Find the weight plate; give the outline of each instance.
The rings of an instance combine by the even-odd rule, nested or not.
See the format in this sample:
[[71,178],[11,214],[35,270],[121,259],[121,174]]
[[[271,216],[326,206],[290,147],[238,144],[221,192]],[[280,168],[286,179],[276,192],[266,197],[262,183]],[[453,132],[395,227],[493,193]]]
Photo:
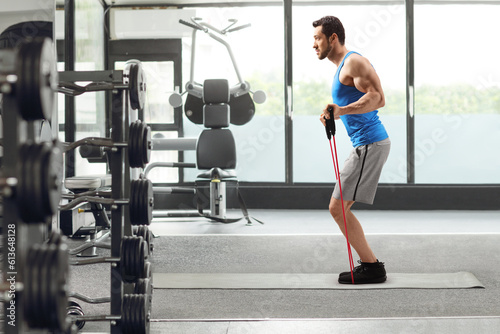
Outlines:
[[34,222],[43,222],[48,217],[52,216],[57,212],[61,194],[63,162],[62,152],[58,147],[50,145],[45,142],[40,143],[30,144],[23,145],[20,150],[20,175],[17,200],[21,218],[27,223]]
[[129,197],[129,202],[130,220],[132,225],[136,225],[139,223],[137,223],[139,219],[138,208],[138,188],[139,180],[131,180],[131,185]]
[[25,295],[24,314],[27,319],[33,319],[37,311],[36,298],[34,296],[37,289],[38,285],[37,279],[39,275],[36,275],[37,268],[37,264],[39,261],[39,255],[41,254],[39,251],[39,245],[35,244],[28,250],[27,257],[27,262],[33,264],[25,267]]
[[129,92],[130,104],[132,109],[137,109],[141,110],[144,108],[146,97],[146,77],[140,62],[136,62],[129,65]]
[[148,252],[151,256],[153,252],[153,237],[152,233],[146,225],[139,225],[136,231],[135,230],[135,235],[140,236],[142,236],[147,244],[148,248]]
[[143,224],[146,225],[150,225],[150,224],[152,220],[154,204],[154,200],[153,187],[151,180],[147,179],[143,179],[143,187],[144,193],[143,197],[144,207],[144,219]]
[[138,125],[139,125],[138,121],[135,121],[130,124],[129,130],[128,145],[128,155],[129,163],[130,167],[135,168],[141,165],[141,163],[137,160],[140,160],[137,151],[138,129]]
[[44,145],[48,148],[44,150],[43,164],[41,167],[43,178],[42,177],[43,187],[43,204],[46,216],[51,216],[57,213],[59,204],[61,197],[61,192],[63,173],[63,157],[61,149],[56,146],[49,147],[48,145]]
[[131,180],[131,188],[129,204],[130,216],[130,220],[132,225],[149,225],[152,219],[153,203],[153,189],[152,182],[148,179],[140,179],[136,180]]
[[42,177],[37,165],[37,161],[39,162],[41,155],[40,147],[36,144],[25,144],[21,147],[19,156],[20,166],[20,176],[17,200],[20,217],[26,223],[43,221],[45,218],[43,207],[43,200],[40,195],[42,185],[41,184]]
[[150,328],[149,315],[148,300],[145,295],[135,294],[127,294],[123,296],[122,309],[122,315],[121,328],[123,333],[138,334],[148,334]]
[[[47,244],[47,254],[40,273],[42,289],[40,291],[42,309],[39,311],[44,314],[44,327],[49,328],[56,328],[57,313],[56,304],[54,300],[56,298],[54,285],[58,283],[56,280],[56,272],[53,268],[57,266],[56,262],[57,260],[57,246],[51,244]],[[64,306],[65,309],[66,304]]]
[[146,128],[145,124],[140,121],[138,121],[138,125],[137,136],[135,144],[135,153],[138,164],[134,167],[143,168],[144,168],[146,164],[144,163],[143,158],[144,139],[146,130]]
[[22,44],[19,50],[18,57],[19,59],[17,72],[18,74],[18,81],[16,85],[16,94],[19,111],[24,120],[29,120],[50,119],[52,115],[58,78],[56,68],[56,63],[53,48],[53,44],[49,38],[36,38],[27,43]]
[[141,248],[145,246],[142,237],[134,236],[124,236],[122,240],[121,251],[122,251],[121,256],[120,262],[122,275],[122,280],[129,283],[134,282],[143,275],[144,257],[144,252]]
[[48,278],[48,283],[50,288],[51,306],[48,310],[50,310],[51,320],[51,328],[62,330],[67,326],[66,319],[67,312],[66,307],[68,303],[68,295],[67,288],[69,269],[69,253],[67,245],[64,243],[60,245],[54,245],[54,260],[51,266],[51,274]]
[[142,277],[145,278],[149,278],[151,279],[152,277],[151,262],[147,261],[145,261],[144,266]]
[[142,148],[141,146],[143,167],[149,163],[151,154],[152,145],[151,132],[151,128],[144,123],[143,123],[145,130],[143,135]]

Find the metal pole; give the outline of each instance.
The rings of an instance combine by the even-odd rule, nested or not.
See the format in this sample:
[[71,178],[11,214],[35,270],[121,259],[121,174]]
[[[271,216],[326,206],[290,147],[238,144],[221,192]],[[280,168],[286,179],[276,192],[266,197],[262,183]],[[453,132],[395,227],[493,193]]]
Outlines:
[[415,96],[415,80],[414,76],[415,72],[414,65],[414,0],[405,0],[406,12],[406,91],[407,139],[407,183],[411,184],[415,184],[415,112],[414,98]]
[[293,114],[293,107],[292,103],[293,99],[293,77],[292,73],[293,67],[292,50],[292,0],[284,0],[284,18],[285,62],[284,66],[285,90],[284,94],[285,106],[285,182],[288,184],[293,182]]
[[[75,55],[76,46],[75,39],[75,0],[65,0],[64,10],[65,8],[65,50],[64,55],[65,71],[74,71],[76,58]],[[71,96],[65,96],[65,125],[64,123],[65,139],[66,142],[74,142],[76,137],[75,134],[76,130],[75,111],[75,97]],[[75,175],[75,155],[74,150],[65,154],[65,177],[71,177]]]
[[[124,109],[126,93],[121,89],[114,92],[112,98],[112,108],[111,112],[112,118],[112,128],[111,135],[114,142],[125,142],[125,114]],[[125,166],[125,150],[119,149],[110,154],[110,166],[112,178],[112,198],[117,199],[124,198]],[[111,205],[111,257],[119,258],[121,255],[121,240],[123,235],[125,210],[123,205]],[[121,307],[123,291],[123,287],[120,267],[115,265],[111,265],[111,292],[110,296],[111,300],[110,307],[111,316],[117,316],[121,315]],[[120,327],[112,323],[110,333],[115,334],[121,333]]]

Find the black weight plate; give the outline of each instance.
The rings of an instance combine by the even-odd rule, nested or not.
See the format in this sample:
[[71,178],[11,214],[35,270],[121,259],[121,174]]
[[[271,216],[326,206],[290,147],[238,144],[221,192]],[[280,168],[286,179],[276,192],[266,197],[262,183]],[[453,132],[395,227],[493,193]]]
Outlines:
[[253,117],[255,113],[255,105],[249,93],[247,93],[237,97],[232,96],[229,103],[230,107],[230,123],[236,125],[243,125],[249,122]]
[[139,121],[138,126],[137,137],[138,135],[135,145],[136,149],[135,153],[138,164],[134,167],[140,168],[144,168],[145,164],[143,160],[143,155],[144,141],[145,133],[147,129],[146,125]]
[[144,295],[135,294],[129,295],[128,294],[123,296],[122,309],[122,319],[121,326],[122,332],[128,334],[148,334],[150,327],[149,317],[148,298]]
[[127,245],[127,241],[125,241],[129,238],[126,236],[124,236],[121,241],[121,247],[120,266],[122,276],[122,280],[126,275],[126,270],[127,266],[126,262],[127,258],[125,252],[126,247]]
[[138,279],[134,288],[134,294],[144,294],[148,295],[148,296],[152,294],[152,283],[151,279],[147,278],[141,278],[139,279]]
[[137,62],[130,65],[129,70],[129,92],[130,104],[132,109],[143,109],[145,104],[146,96],[146,78],[142,66],[141,62]]
[[51,299],[52,304],[50,309],[51,311],[51,328],[53,329],[64,330],[66,323],[66,308],[68,301],[67,289],[69,268],[69,254],[67,245],[64,243],[59,245],[54,245],[55,247],[54,251],[55,253],[54,261],[52,263],[52,273],[49,279],[50,290],[52,298]]
[[19,153],[19,159],[20,177],[18,181],[17,200],[19,211],[20,216],[23,221],[29,221],[30,211],[26,209],[28,204],[32,200],[28,197],[31,196],[30,189],[27,187],[30,183],[28,169],[28,165],[30,162],[31,152],[31,145],[25,144],[20,147]]
[[37,271],[35,271],[36,278],[34,279],[38,282],[34,297],[36,301],[35,301],[34,305],[36,305],[37,310],[34,316],[34,324],[32,327],[38,328],[45,327],[46,323],[45,302],[46,301],[45,297],[47,292],[46,289],[46,267],[47,259],[49,255],[47,243],[40,246],[40,254],[38,260],[37,267]]
[[145,278],[149,278],[151,279],[152,277],[151,262],[147,261],[144,262],[144,267],[142,277]]
[[143,238],[139,237],[141,239],[139,243],[139,252],[135,255],[137,256],[136,269],[137,277],[144,278],[143,275],[144,271],[145,261],[147,259],[148,255],[147,244]]
[[137,271],[136,267],[137,267],[138,256],[139,246],[139,242],[138,237],[133,236],[135,237],[131,237],[132,240],[131,245],[133,246],[128,249],[129,255],[129,271],[130,275],[134,277],[134,281],[138,278]]
[[27,256],[27,262],[32,264],[25,267],[25,295],[24,314],[27,319],[33,319],[35,313],[36,315],[37,308],[35,304],[37,299],[34,296],[38,286],[37,281],[37,268],[38,258],[41,253],[39,251],[39,245],[35,243],[29,250]]
[[138,204],[139,206],[138,200],[139,188],[138,186],[140,181],[138,180],[131,180],[130,184],[129,205],[129,212],[130,220],[132,225],[139,225],[139,211]]
[[149,163],[151,154],[152,145],[151,132],[151,128],[144,123],[143,124],[145,128],[145,129],[143,137],[142,146],[141,151],[142,149],[142,159],[143,167]]
[[42,289],[40,290],[41,296],[42,307],[40,311],[44,316],[44,327],[49,328],[54,328],[54,315],[56,310],[53,308],[55,303],[54,302],[55,295],[54,294],[54,289],[52,287],[53,284],[57,284],[56,277],[52,276],[54,273],[54,268],[57,255],[57,246],[50,244],[46,244],[47,250],[47,254],[40,273],[41,279],[41,283]]
[[141,179],[138,186],[139,191],[138,192],[138,198],[139,216],[140,214],[139,220],[139,224],[145,225],[149,224],[145,221],[148,217],[147,206],[148,197],[147,186],[147,180],[143,179]]
[[17,198],[17,202],[20,216],[23,221],[27,223],[44,221],[45,216],[43,206],[43,199],[40,195],[42,186],[41,183],[42,176],[40,174],[40,169],[37,169],[41,159],[40,148],[37,144],[24,144],[20,150],[20,173],[21,177],[19,181],[19,189]]
[[152,255],[153,249],[152,241],[153,237],[152,238],[152,233],[149,229],[148,226],[143,225],[139,225],[137,230],[136,233],[136,235],[141,236],[143,237],[147,244],[148,248],[148,254],[151,255]]
[[34,315],[35,325],[34,327],[43,327],[45,318],[44,307],[44,302],[43,298],[45,286],[45,280],[43,276],[43,272],[48,254],[48,249],[47,245],[41,245],[39,252],[40,252],[38,259],[37,265],[37,269],[35,272],[36,277],[34,278],[37,282],[37,288],[34,297],[36,301],[35,303],[37,310]]
[[47,38],[36,38],[31,41],[21,45],[19,52],[18,82],[16,86],[16,93],[19,109],[23,119],[28,120],[51,119],[55,97],[55,90],[57,79],[56,63],[51,40]]
[[44,205],[44,198],[47,193],[47,189],[44,188],[44,179],[48,176],[43,173],[44,172],[43,168],[44,162],[43,158],[45,153],[48,148],[42,143],[38,144],[33,144],[33,154],[30,158],[31,162],[31,169],[27,171],[31,173],[31,177],[32,185],[31,183],[33,197],[31,203],[29,204],[33,209],[34,213],[36,213],[36,218],[34,218],[34,222],[40,222],[45,220],[46,216],[46,209]]
[[203,124],[203,108],[204,104],[202,98],[194,96],[194,95],[188,93],[185,104],[184,105],[184,111],[187,118],[192,122],[196,124]]
[[30,163],[29,161],[27,172],[30,173],[29,180],[30,178],[30,185],[28,185],[31,189],[30,193],[32,194],[31,202],[27,203],[31,208],[32,212],[32,222],[40,222],[45,220],[46,214],[45,215],[46,209],[44,206],[44,196],[46,193],[46,189],[44,189],[44,178],[47,176],[43,174],[42,165],[43,167],[43,156],[47,147],[42,144],[32,144],[31,156],[29,157]]
[[150,225],[150,224],[152,220],[154,204],[154,200],[153,187],[151,180],[147,179],[144,179],[143,186],[147,196],[143,196],[143,201],[145,201],[144,206],[145,206],[144,225]]
[[134,168],[139,164],[137,156],[137,148],[136,143],[137,141],[138,123],[139,122],[135,121],[130,124],[129,128],[128,147],[128,153],[129,165]]
[[122,299],[121,314],[121,319],[120,326],[123,334],[133,333],[131,331],[131,324],[132,322],[130,308],[131,310],[131,298],[129,294],[125,294]]
[[57,213],[58,207],[61,197],[61,192],[63,173],[63,157],[62,152],[59,147],[55,146],[50,147],[46,145],[49,148],[44,151],[42,170],[42,175],[46,177],[42,178],[43,184],[42,188],[44,192],[43,197],[44,200],[43,205],[45,209],[46,216],[51,216]]

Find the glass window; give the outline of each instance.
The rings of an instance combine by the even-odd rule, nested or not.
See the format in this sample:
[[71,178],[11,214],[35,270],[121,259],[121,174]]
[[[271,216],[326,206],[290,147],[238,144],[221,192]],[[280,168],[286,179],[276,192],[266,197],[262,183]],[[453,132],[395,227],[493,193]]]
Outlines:
[[415,5],[415,69],[416,73],[415,120],[416,124],[415,153],[415,178],[417,183],[500,183],[500,157],[494,147],[500,140],[500,68],[495,65],[500,57],[500,47],[489,32],[499,31],[498,11],[499,7],[494,5]]
[[[237,173],[239,181],[266,182],[283,182],[285,178],[285,157],[283,112],[284,108],[284,52],[283,29],[283,8],[279,7],[209,8],[196,8],[196,16],[216,27],[222,29],[230,24],[229,19],[238,19],[237,23],[234,27],[250,23],[250,27],[229,33],[224,38],[230,45],[242,79],[250,84],[252,90],[264,90],[267,95],[267,101],[263,104],[256,104],[255,114],[251,121],[243,125],[231,125],[230,128],[235,138],[237,153]],[[202,84],[205,79],[227,78],[231,87],[239,82],[235,69],[226,48],[203,32],[197,32],[196,48],[193,80]],[[183,72],[184,84],[189,80],[192,38],[183,37]],[[184,117],[184,137],[197,137],[204,127],[194,124]],[[185,170],[185,181],[193,181],[196,177],[198,170]],[[195,152],[185,152],[185,162],[195,162]]]
[[[346,34],[346,45],[349,50],[357,51],[370,60],[380,77],[386,98],[386,106],[379,110],[379,115],[388,132],[392,142],[391,153],[383,171],[380,182],[391,183],[406,183],[406,147],[405,66],[405,14],[404,5],[357,5],[335,6],[313,6],[295,5],[293,9],[293,132],[294,182],[333,182],[335,178],[329,146],[323,126],[319,121],[319,115],[327,103],[332,103],[331,86],[336,69],[335,65],[327,59],[319,61],[313,49],[313,29],[312,22],[326,15],[335,15],[342,21]],[[337,120],[337,133],[336,140],[339,159],[341,163],[347,156],[352,147],[342,122]],[[310,168],[314,165],[314,173]]]

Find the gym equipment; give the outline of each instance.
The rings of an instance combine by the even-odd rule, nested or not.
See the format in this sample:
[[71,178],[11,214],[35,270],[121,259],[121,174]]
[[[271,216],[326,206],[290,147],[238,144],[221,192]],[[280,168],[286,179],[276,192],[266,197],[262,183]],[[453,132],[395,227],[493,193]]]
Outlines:
[[89,191],[78,194],[63,194],[61,198],[70,199],[70,203],[60,206],[60,211],[73,209],[83,202],[98,203],[105,205],[129,205],[130,219],[132,225],[150,225],[152,218],[152,212],[154,204],[152,181],[145,179],[130,180],[130,199],[118,199],[106,198],[103,196],[111,196],[111,192],[99,191]]
[[144,168],[149,162],[152,147],[151,134],[151,129],[147,124],[139,120],[136,120],[130,124],[128,142],[126,143],[113,142],[110,138],[87,137],[72,143],[66,143],[64,149],[65,152],[72,150],[78,147],[85,147],[84,152],[88,152],[87,146],[95,146],[100,148],[102,147],[105,152],[106,148],[113,150],[113,149],[126,148],[128,149],[129,164],[131,168]]
[[[338,160],[335,137],[336,129],[333,111],[333,107],[328,107],[327,111],[329,112],[330,118],[328,119],[324,118],[326,124],[325,127],[327,137],[330,145],[330,149],[332,157],[336,178],[339,186],[344,224],[346,241],[347,241],[347,245],[348,253],[350,268],[352,284],[355,284],[353,275],[354,265],[352,254],[351,246],[349,242],[345,213],[344,206],[340,175]],[[332,137],[333,139],[333,148],[332,145]]]
[[[141,63],[137,60],[130,60],[126,63],[124,71],[107,71],[81,72],[69,71],[60,73],[60,81],[58,85],[58,92],[71,96],[77,96],[87,92],[106,91],[111,91],[119,89],[127,90],[129,94],[129,101],[132,109],[143,109],[145,104],[146,96],[146,77]],[[74,83],[78,81],[94,81],[85,86],[81,86]]]
[[149,255],[152,255],[154,248],[153,238],[153,234],[149,228],[145,225],[139,225],[133,230],[134,235],[143,237],[143,238],[149,247],[148,246]]
[[29,265],[25,267],[24,294],[24,313],[26,320],[30,327],[35,328],[45,328],[64,331],[69,326],[66,320],[67,290],[67,285],[69,268],[68,261],[68,249],[62,238],[58,235],[54,235],[48,243],[34,245],[28,250],[27,261]]
[[0,50],[0,59],[2,59],[2,64],[0,72],[0,80],[1,92],[4,94],[15,94],[19,113],[23,119],[28,121],[45,119],[50,120],[52,115],[55,97],[55,90],[57,86],[58,74],[56,70],[56,63],[53,51],[53,45],[50,39],[46,38],[36,38],[28,42],[21,43],[18,49],[8,49]]
[[110,321],[115,325],[120,327],[122,333],[127,334],[148,334],[149,332],[151,312],[150,309],[150,301],[151,295],[146,294],[127,294],[123,295],[123,300],[121,308],[121,315],[107,315],[87,316],[83,314],[83,311],[77,303],[73,303],[68,309],[70,317],[81,330],[85,324],[85,322],[96,321]]
[[19,214],[25,223],[41,222],[56,213],[61,196],[61,184],[63,169],[63,161],[62,152],[56,144],[52,145],[46,142],[38,143],[26,143],[21,145],[19,154],[20,172],[17,189],[17,198]]
[[120,257],[97,257],[81,259],[72,259],[70,262],[71,265],[85,265],[101,263],[110,263],[119,266],[123,282],[130,283],[135,282],[140,278],[147,278],[150,271],[150,265],[147,260],[149,257],[149,246],[141,236],[123,236],[121,243],[121,253]]
[[[224,29],[220,30],[205,22],[200,18],[191,18],[191,22],[180,19],[179,23],[187,26],[193,28],[192,39],[191,57],[190,80],[185,84],[186,92],[182,94],[175,93],[170,96],[169,103],[174,107],[180,107],[182,104],[182,95],[188,93],[184,107],[186,117],[195,124],[203,124],[203,86],[194,81],[194,71],[196,44],[196,35],[197,31],[202,31],[206,33],[213,39],[225,46],[230,57],[239,82],[230,89],[230,98],[228,102],[230,109],[230,123],[236,125],[242,125],[247,123],[253,118],[255,111],[255,103],[264,103],[266,99],[266,94],[262,91],[258,91],[252,92],[249,82],[244,81],[240,73],[230,45],[223,39],[214,33],[224,36],[228,33],[247,28],[250,24],[233,27],[238,21],[234,19],[229,19],[230,25]],[[249,94],[253,93],[253,99]]]

